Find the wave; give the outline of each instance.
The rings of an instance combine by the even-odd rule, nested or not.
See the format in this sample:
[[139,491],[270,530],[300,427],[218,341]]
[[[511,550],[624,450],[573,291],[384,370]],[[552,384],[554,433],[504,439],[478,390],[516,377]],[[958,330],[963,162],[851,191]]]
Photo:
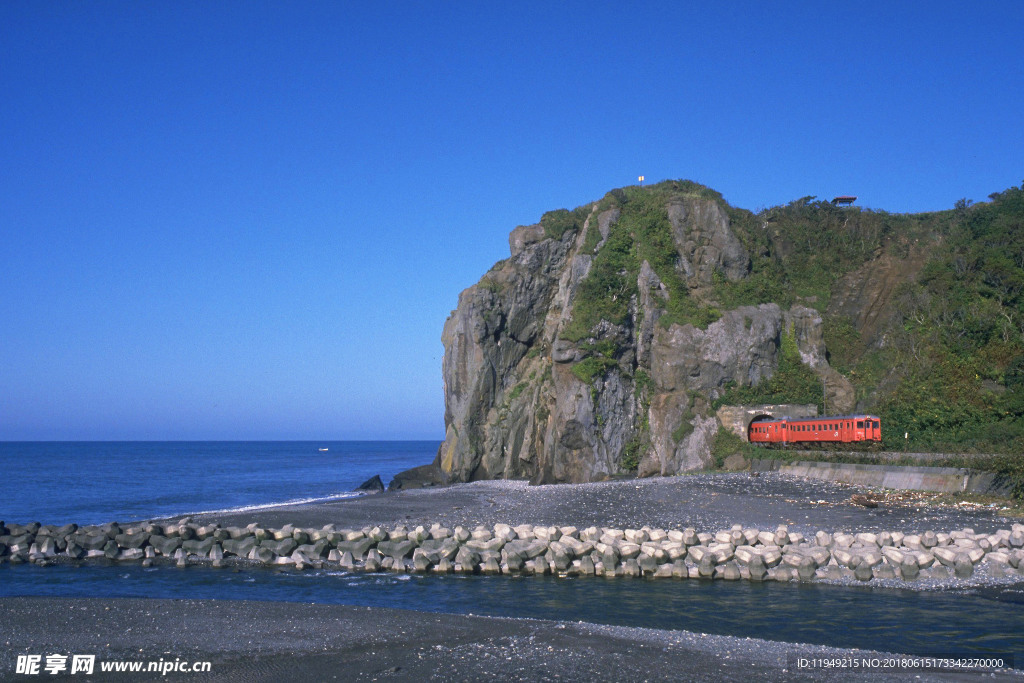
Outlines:
[[184,513],[180,516],[223,514],[254,511],[308,504],[328,502],[358,497],[365,494],[349,491],[351,492],[338,493],[325,496],[313,497],[266,503],[246,505],[233,507]]

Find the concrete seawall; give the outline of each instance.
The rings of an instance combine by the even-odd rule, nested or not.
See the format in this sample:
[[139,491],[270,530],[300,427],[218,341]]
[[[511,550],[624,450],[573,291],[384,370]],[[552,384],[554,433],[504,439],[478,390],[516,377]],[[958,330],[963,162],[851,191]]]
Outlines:
[[751,471],[760,472],[772,471],[806,478],[882,488],[955,493],[971,493],[1006,496],[1011,494],[1011,486],[1007,478],[995,473],[961,468],[953,468],[836,463],[810,461],[788,462],[779,460],[761,459],[751,461]]

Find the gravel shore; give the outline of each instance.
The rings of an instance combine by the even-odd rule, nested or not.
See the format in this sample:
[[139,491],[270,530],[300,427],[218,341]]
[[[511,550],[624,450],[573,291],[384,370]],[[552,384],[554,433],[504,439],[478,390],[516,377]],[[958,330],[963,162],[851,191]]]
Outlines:
[[[835,672],[798,671],[787,661],[788,657],[824,658],[871,657],[878,653],[683,632],[535,620],[419,613],[391,609],[287,603],[176,600],[7,598],[0,600],[0,641],[6,646],[0,660],[0,679],[13,679],[17,654],[96,654],[96,672],[88,680],[247,681],[479,681],[483,680],[580,681],[748,681],[835,680]],[[99,672],[100,661],[172,661],[177,658],[188,662],[211,661],[210,673],[143,675]],[[977,680],[978,675],[919,672],[871,675],[870,680]],[[1019,672],[1001,672],[985,680],[1024,679]]]
[[983,534],[1011,524],[994,508],[919,505],[915,500],[887,503],[872,509],[853,504],[850,500],[853,494],[866,492],[862,487],[799,479],[782,474],[697,474],[693,475],[582,484],[531,486],[522,481],[483,481],[453,486],[371,494],[333,502],[194,516],[199,521],[241,526],[255,521],[265,527],[295,526],[316,527],[331,523],[356,529],[367,525],[425,524],[438,523],[451,527],[502,524],[534,524],[585,527],[639,528],[646,525],[656,528],[694,528],[701,532],[728,528],[733,524],[768,529],[784,523],[793,531],[810,532],[817,530],[871,532],[894,530],[910,533],[928,530],[949,531],[970,527]]

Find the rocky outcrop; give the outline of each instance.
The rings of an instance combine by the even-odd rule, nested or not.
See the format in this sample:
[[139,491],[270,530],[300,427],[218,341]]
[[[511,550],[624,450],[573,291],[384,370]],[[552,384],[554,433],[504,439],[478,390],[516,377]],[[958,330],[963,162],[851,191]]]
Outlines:
[[385,490],[385,487],[379,475],[373,475],[375,476],[367,480],[357,487],[356,491],[375,492],[380,492]]
[[617,190],[600,202],[571,213],[582,220],[560,233],[541,224],[516,228],[509,237],[510,258],[495,265],[477,284],[464,291],[443,329],[446,437],[434,464],[445,482],[460,482],[491,478],[526,478],[535,483],[598,481],[635,470],[640,476],[665,475],[708,467],[713,462],[711,451],[719,426],[711,404],[731,386],[751,386],[774,374],[783,337],[794,335],[803,362],[822,376],[832,405],[852,406],[852,387],[827,364],[819,313],[799,306],[787,311],[772,303],[726,310],[711,324],[686,319],[686,312],[716,305],[705,296],[717,282],[735,282],[747,276],[752,262],[721,201],[687,191],[651,195],[662,203],[636,210],[625,193]]
[[823,382],[825,401],[829,414],[847,414],[855,409],[856,393],[852,383],[828,364],[823,334],[822,317],[813,309],[795,305],[785,316],[785,324],[795,335],[802,362],[814,369]]
[[730,227],[728,218],[718,201],[710,199],[681,199],[667,203],[666,212],[672,227],[672,236],[679,255],[678,268],[687,276],[705,284],[711,282],[715,273],[719,272],[731,280],[739,280],[746,275],[750,267],[750,257]]
[[[389,484],[388,490],[399,490],[421,488],[444,484],[445,480],[435,462],[427,465],[413,468],[397,474]],[[378,474],[375,482],[381,484],[380,489],[373,488],[372,490],[384,490]],[[375,480],[371,480],[359,488],[364,491],[367,484],[372,484]]]
[[764,377],[771,376],[777,363],[776,356],[784,321],[782,312],[776,304],[765,304],[757,307],[745,307],[725,313],[720,319],[703,330],[690,325],[683,326],[673,325],[667,329],[659,326],[654,343],[651,362],[652,376],[657,386],[664,391],[686,390],[710,395],[722,389],[727,382],[734,382],[744,385],[756,384]]

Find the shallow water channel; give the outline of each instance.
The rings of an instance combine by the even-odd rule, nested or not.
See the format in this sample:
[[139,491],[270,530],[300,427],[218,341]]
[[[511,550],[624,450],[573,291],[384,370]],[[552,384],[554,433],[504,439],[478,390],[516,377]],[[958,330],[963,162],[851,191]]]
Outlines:
[[950,591],[923,591],[828,585],[672,580],[343,573],[335,570],[287,571],[125,566],[60,566],[48,567],[0,565],[0,596],[189,598],[304,602],[397,608],[436,612],[536,618],[658,628],[914,654],[1014,655],[1016,667],[1024,667],[1024,584]]

